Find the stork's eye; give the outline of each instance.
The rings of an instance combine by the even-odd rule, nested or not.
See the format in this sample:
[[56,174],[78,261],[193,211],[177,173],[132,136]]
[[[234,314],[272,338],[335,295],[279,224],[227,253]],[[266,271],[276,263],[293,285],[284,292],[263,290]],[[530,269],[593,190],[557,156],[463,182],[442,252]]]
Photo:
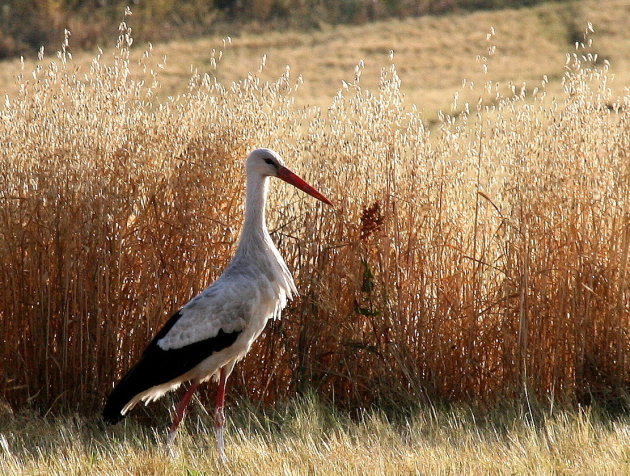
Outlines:
[[272,165],[276,165],[274,161],[273,160],[269,158],[265,158],[264,160],[267,164]]

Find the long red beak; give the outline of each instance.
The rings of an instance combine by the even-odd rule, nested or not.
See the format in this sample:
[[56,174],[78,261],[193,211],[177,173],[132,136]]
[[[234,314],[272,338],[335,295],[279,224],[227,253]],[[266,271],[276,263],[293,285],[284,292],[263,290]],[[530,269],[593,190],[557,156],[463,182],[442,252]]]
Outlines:
[[323,202],[329,205],[333,205],[327,198],[297,175],[292,172],[287,168],[280,166],[277,172],[277,177],[314,197]]

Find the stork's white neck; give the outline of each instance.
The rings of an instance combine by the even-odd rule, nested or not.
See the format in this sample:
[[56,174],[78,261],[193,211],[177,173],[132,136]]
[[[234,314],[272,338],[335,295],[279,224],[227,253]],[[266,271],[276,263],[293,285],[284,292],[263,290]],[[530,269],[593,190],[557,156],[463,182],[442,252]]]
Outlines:
[[240,240],[239,248],[248,242],[264,239],[269,236],[267,231],[265,214],[266,200],[268,189],[268,177],[255,173],[247,173],[246,191],[245,214]]
[[245,213],[243,226],[237,250],[229,268],[241,266],[245,263],[254,263],[276,290],[277,294],[277,304],[273,315],[278,317],[281,309],[285,306],[287,298],[291,299],[297,292],[292,276],[271,238],[267,229],[265,217],[265,210],[269,178],[260,174],[253,172],[247,174]]

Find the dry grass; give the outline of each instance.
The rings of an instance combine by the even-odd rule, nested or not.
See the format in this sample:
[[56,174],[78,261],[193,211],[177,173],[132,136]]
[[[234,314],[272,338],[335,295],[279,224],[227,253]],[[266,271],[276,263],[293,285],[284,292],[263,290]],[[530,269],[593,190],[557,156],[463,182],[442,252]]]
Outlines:
[[[389,64],[382,69],[377,88],[365,88],[358,72],[325,110],[295,105],[297,82],[287,74],[269,83],[255,74],[225,85],[211,75],[194,75],[180,97],[156,98],[157,60],[130,61],[128,30],[124,29],[112,59],[98,58],[81,70],[64,50],[54,62],[45,61],[19,79],[18,90],[0,110],[0,336],[1,394],[13,405],[38,404],[44,407],[98,407],[113,382],[133,362],[167,315],[214,279],[229,259],[240,226],[243,182],[241,160],[253,146],[269,146],[283,153],[288,163],[338,204],[330,210],[276,183],[271,196],[270,228],[303,294],[266,332],[230,381],[237,393],[272,404],[310,388],[338,404],[353,407],[417,399],[476,400],[488,405],[503,397],[548,401],[589,402],[592,395],[619,402],[630,381],[629,286],[630,92],[612,96],[610,67],[581,50],[570,56],[558,95],[551,98],[542,79],[524,89],[493,81],[493,36],[485,37],[477,70],[489,63],[491,71],[461,90],[457,119],[443,115],[431,134],[425,129],[422,116],[403,98],[398,72]],[[480,99],[466,106],[464,94]]]
[[354,420],[306,399],[264,414],[243,402],[232,410],[227,437],[228,463],[224,465],[217,459],[211,417],[203,412],[193,411],[194,416],[176,442],[177,457],[168,458],[161,443],[163,435],[158,435],[129,421],[125,426],[105,432],[97,422],[79,417],[41,419],[26,415],[4,419],[0,436],[0,468],[3,474],[22,475],[153,475],[260,474],[401,475],[414,474],[443,475],[459,474],[484,475],[512,474],[527,475],[621,475],[630,472],[630,450],[627,443],[630,432],[630,422],[627,417],[614,419],[597,411],[544,413],[534,419],[514,410],[501,410],[482,416],[464,407],[447,409],[421,408],[403,419],[393,420],[378,412],[366,412]]
[[[258,75],[264,80],[275,81],[289,65],[294,76],[301,75],[304,81],[294,99],[298,105],[313,105],[326,109],[341,85],[341,80],[352,82],[354,67],[362,59],[366,66],[362,79],[363,87],[373,90],[378,87],[381,67],[389,62],[389,51],[395,50],[394,61],[402,78],[401,88],[408,104],[416,104],[422,112],[425,121],[436,122],[438,109],[449,110],[453,93],[465,78],[478,84],[486,81],[475,57],[486,52],[485,33],[493,26],[498,34],[494,38],[497,54],[492,66],[492,79],[504,83],[511,81],[518,85],[524,81],[537,85],[544,74],[550,79],[546,89],[552,94],[562,94],[561,80],[564,74],[564,58],[589,21],[598,27],[595,37],[598,54],[612,62],[618,81],[613,85],[615,94],[623,94],[623,85],[630,84],[630,39],[627,34],[627,19],[630,15],[630,6],[626,0],[587,1],[546,3],[531,8],[393,20],[356,26],[325,27],[320,31],[306,33],[295,31],[242,32],[226,50],[218,70],[211,69],[212,50],[222,48],[222,38],[214,37],[189,41],[177,41],[155,45],[154,56],[160,60],[166,55],[167,61],[160,77],[161,88],[156,93],[163,98],[185,92],[192,66],[201,73],[212,72],[225,84],[242,79],[251,71],[258,71],[262,56],[266,54],[266,69]],[[19,61],[8,61],[0,69],[0,93],[15,94],[14,78],[20,68]],[[77,53],[73,64],[87,68],[94,54]],[[141,57],[143,47],[131,52],[134,63]],[[26,61],[27,72],[35,65],[33,61]],[[475,93],[469,93],[468,100],[476,101]],[[103,45],[106,59],[111,51]],[[131,24],[140,20],[132,17]]]

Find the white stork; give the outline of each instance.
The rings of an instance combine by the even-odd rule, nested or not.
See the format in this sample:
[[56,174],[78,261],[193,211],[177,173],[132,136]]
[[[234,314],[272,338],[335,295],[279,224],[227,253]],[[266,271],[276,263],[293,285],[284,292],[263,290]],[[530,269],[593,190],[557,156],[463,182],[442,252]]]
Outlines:
[[190,380],[191,384],[178,405],[166,441],[168,445],[172,442],[194,392],[201,383],[213,377],[219,382],[214,417],[219,455],[225,459],[223,436],[225,384],[236,362],[244,357],[271,317],[278,317],[288,301],[297,291],[291,274],[269,235],[265,220],[265,206],[268,187],[268,177],[278,177],[331,206],[328,199],[284,166],[282,158],[271,149],[256,149],[249,154],[245,164],[247,179],[244,223],[235,255],[220,277],[211,285],[177,311],[166,323],[152,340],[137,363],[133,366],[116,386],[108,398],[103,414],[105,420],[111,423],[119,422],[139,401],[150,402]]

